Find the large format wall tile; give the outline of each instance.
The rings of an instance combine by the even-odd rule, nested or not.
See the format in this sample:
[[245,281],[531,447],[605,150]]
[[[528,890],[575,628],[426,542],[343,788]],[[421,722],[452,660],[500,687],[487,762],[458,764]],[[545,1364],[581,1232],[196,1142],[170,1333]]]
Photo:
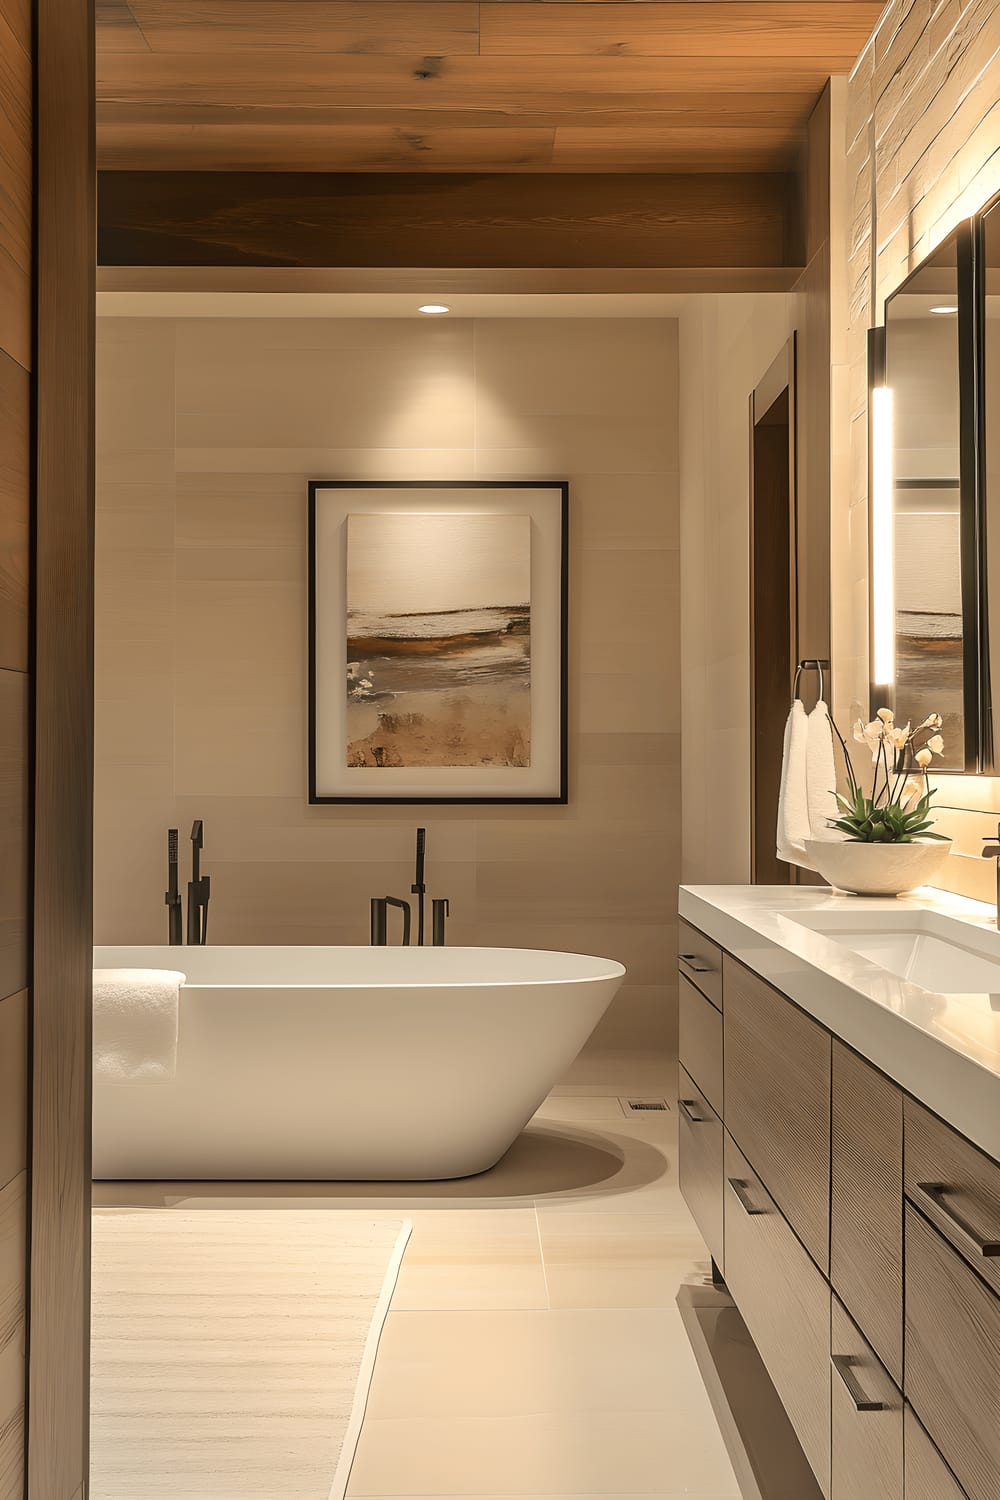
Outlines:
[[[679,834],[679,506],[676,324],[663,320],[409,320],[236,318],[182,320],[102,319],[101,402],[107,427],[98,474],[98,605],[97,928],[99,941],[160,941],[164,926],[165,829],[206,820],[205,867],[213,877],[211,936],[220,943],[364,943],[371,895],[409,892],[416,824],[427,826],[430,892],[452,899],[450,941],[596,951],[626,962],[630,981],[598,1033],[614,1049],[661,1046],[674,1030],[673,962]],[[567,807],[309,807],[306,800],[306,488],[308,479],[472,478],[567,478],[571,483],[570,802]]]

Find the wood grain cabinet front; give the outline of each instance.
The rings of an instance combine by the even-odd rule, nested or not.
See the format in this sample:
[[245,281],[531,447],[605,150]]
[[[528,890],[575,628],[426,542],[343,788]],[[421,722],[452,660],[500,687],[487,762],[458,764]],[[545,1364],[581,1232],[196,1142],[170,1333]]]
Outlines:
[[723,1015],[697,989],[681,977],[679,981],[679,1060],[684,1069],[702,1090],[715,1112],[721,1116],[723,1109]]
[[697,987],[720,1010],[723,1004],[723,951],[713,942],[689,924],[681,920],[679,924],[678,941],[678,963],[681,974]]
[[724,1270],[723,1210],[723,1175],[724,1161],[723,1128],[721,1120],[682,1066],[679,1070],[678,1105],[678,1172],[681,1191],[709,1251],[720,1270]]
[[824,1495],[831,1496],[830,1373],[830,1289],[759,1179],[727,1133],[725,1137],[725,1184],[724,1200],[726,1281]]
[[751,1163],[794,1230],[822,1271],[829,1271],[831,1034],[756,975],[727,956],[724,961],[724,1120],[728,1132]]
[[1000,1299],[923,1215],[907,1204],[905,1212],[905,1396],[971,1500],[997,1500],[1000,1495]]
[[831,1407],[832,1465],[831,1500],[903,1500],[903,1401],[901,1393],[836,1296],[832,1299],[831,1338],[832,1398]]
[[905,1500],[967,1500],[966,1496],[918,1420],[908,1403],[904,1409],[904,1462]]
[[836,1039],[833,1048],[831,1175],[831,1252],[830,1275],[832,1286],[898,1386],[903,1382],[903,1095],[901,1089]]
[[905,1130],[905,1194],[995,1291],[1000,1294],[1000,1165],[918,1103],[907,1096],[904,1108]]

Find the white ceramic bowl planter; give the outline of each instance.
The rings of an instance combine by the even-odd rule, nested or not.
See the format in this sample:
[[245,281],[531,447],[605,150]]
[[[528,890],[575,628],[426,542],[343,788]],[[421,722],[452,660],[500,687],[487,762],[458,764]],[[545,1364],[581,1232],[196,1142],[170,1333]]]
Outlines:
[[816,870],[831,886],[857,895],[894,896],[910,891],[930,881],[944,863],[952,847],[950,840],[902,843],[871,843],[849,840],[837,841],[805,840],[805,849]]

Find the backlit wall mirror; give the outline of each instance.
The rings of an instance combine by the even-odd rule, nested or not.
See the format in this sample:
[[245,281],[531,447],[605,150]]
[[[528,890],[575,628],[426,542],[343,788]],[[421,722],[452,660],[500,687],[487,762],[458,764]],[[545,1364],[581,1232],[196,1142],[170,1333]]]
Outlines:
[[984,754],[988,768],[997,769],[996,747],[1000,747],[1000,198],[980,218],[976,245],[981,287],[979,347],[983,373],[980,388],[980,477],[984,495],[985,617],[983,652],[984,703],[983,708]]
[[[979,589],[980,547],[975,452],[975,381],[973,294],[973,226],[968,222],[943,242],[885,303],[884,391],[873,391],[873,445],[872,502],[872,554],[876,679],[872,697],[892,701],[899,722],[920,722],[930,710],[942,714],[945,753],[934,769],[963,772],[986,769],[981,706]],[[892,591],[879,621],[878,589]],[[884,461],[878,459],[879,444],[889,448]],[[998,607],[1000,611],[1000,563],[998,559]]]

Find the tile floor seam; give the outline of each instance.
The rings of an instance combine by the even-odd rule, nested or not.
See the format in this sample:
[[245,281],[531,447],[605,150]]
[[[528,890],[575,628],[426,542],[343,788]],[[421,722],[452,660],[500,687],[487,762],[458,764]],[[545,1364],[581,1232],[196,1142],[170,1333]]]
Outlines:
[[546,1307],[547,1312],[552,1312],[552,1305],[549,1291],[548,1274],[540,1226],[538,1202],[533,1199],[533,1206],[535,1225],[535,1229],[543,1278]]

